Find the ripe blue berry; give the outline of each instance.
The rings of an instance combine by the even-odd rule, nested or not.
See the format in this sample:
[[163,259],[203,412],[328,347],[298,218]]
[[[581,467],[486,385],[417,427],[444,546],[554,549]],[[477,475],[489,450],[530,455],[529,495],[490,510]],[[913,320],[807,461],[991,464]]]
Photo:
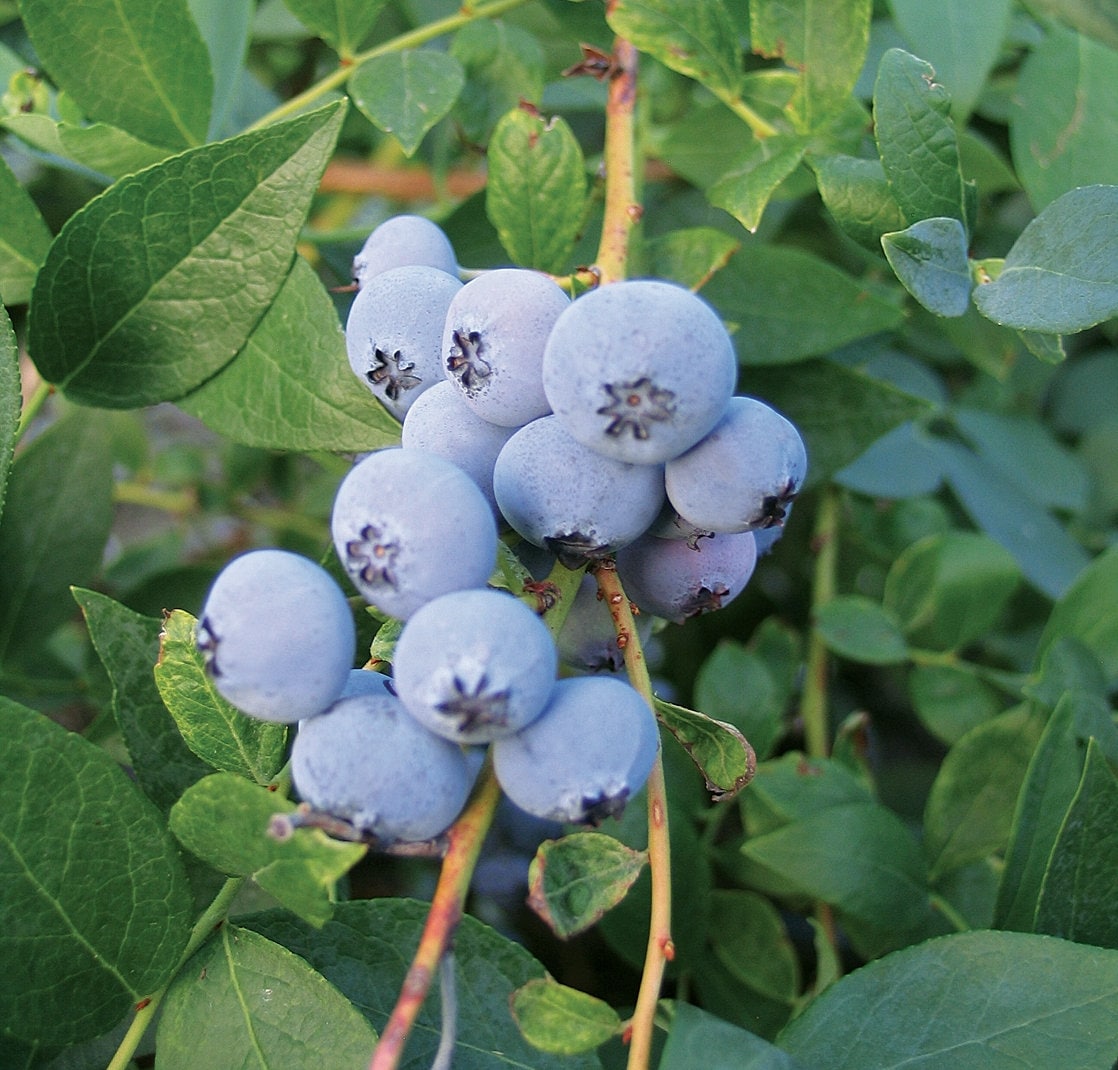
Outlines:
[[736,396],[731,399],[720,421],[702,441],[665,465],[665,481],[668,498],[680,515],[699,527],[720,533],[739,532],[781,525],[806,475],[807,458],[803,441],[793,424],[765,403],[750,397]]
[[638,537],[656,517],[664,500],[662,467],[629,464],[605,456],[573,440],[555,416],[545,416],[516,431],[498,456],[494,471],[494,492],[501,512],[512,527],[527,540],[549,550],[570,567],[604,556]]
[[614,283],[580,296],[558,319],[548,339],[543,362],[544,387],[552,409],[572,436],[585,445],[622,462],[659,464],[687,450],[715,425],[735,387],[737,371],[736,357],[728,334],[714,310],[689,290],[666,281],[644,279]]
[[444,380],[423,393],[407,411],[402,426],[401,443],[407,449],[422,449],[448,459],[464,471],[480,487],[496,515],[497,507],[493,491],[493,470],[497,455],[516,429],[494,424],[482,419],[466,404],[453,384]]
[[547,276],[527,269],[506,268],[489,271],[469,281],[453,298],[447,313],[443,342],[444,373],[456,386],[467,405],[482,418],[502,426],[519,427],[551,411],[543,386],[542,365],[545,344],[556,319],[571,303],[566,293]]
[[343,591],[329,574],[312,560],[284,550],[263,549],[246,552],[230,561],[216,577],[206,597],[195,632],[206,670],[219,694],[246,714],[263,720],[290,723],[319,713],[333,703],[341,693],[354,660],[356,645],[354,621]]
[[442,331],[447,309],[454,295],[463,286],[457,278],[439,269],[422,265],[408,265],[389,269],[370,278],[356,295],[349,312],[345,330],[346,347],[350,365],[356,375],[399,421],[413,402],[425,389],[442,381],[441,358]]
[[396,697],[384,692],[357,695],[339,700],[325,712],[300,724],[292,749],[292,780],[299,797],[313,808],[349,821],[357,830],[382,842],[427,840],[438,836],[453,822],[463,807],[473,781],[462,749],[427,730],[408,714]]
[[644,698],[626,682],[613,676],[589,676],[558,680],[545,711],[525,729],[495,741],[491,746],[495,775],[507,797],[517,806],[536,817],[565,822],[597,823],[609,816],[619,816],[628,798],[641,789],[651,770],[660,744],[656,720]]
[[744,589],[755,568],[757,552],[752,532],[711,535],[692,544],[684,539],[663,539],[650,535],[643,536],[617,554],[617,570],[627,595],[644,612],[680,623],[691,617],[722,608]]
[[354,668],[349,673],[345,684],[339,698],[346,698],[364,694],[395,694],[394,686],[390,676],[377,671],[358,668]]
[[340,484],[334,502],[331,525],[335,550],[350,579],[369,603],[389,616],[405,619],[431,599],[451,591],[484,586],[496,564],[497,544],[496,521],[483,493],[470,478],[450,461],[419,449],[388,448],[368,455],[354,466]]
[[403,214],[389,218],[373,230],[353,260],[352,271],[354,283],[360,288],[376,275],[396,267],[411,265],[424,265],[436,268],[454,276],[458,274],[457,258],[449,239],[438,225],[422,216]]
[[550,694],[557,671],[557,651],[547,627],[529,607],[508,593],[490,588],[453,592],[428,603],[407,620],[397,643],[393,663],[393,679],[399,697],[409,712],[430,730],[459,743],[484,743],[523,728],[541,712]]

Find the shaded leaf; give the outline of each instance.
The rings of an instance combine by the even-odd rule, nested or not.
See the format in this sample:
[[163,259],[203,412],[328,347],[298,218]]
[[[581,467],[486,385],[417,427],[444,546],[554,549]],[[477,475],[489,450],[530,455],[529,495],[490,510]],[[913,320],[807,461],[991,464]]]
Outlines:
[[507,113],[494,128],[488,151],[489,176],[486,194],[486,212],[511,260],[523,266],[560,274],[570,269],[569,258],[582,225],[586,198],[586,175],[580,146],[566,121],[558,117],[548,120],[531,111],[519,108]]
[[792,751],[760,764],[749,792],[742,797],[742,810],[749,836],[757,836],[805,819],[832,807],[872,802],[872,796],[866,785],[849,769],[834,758],[808,757],[798,751]]
[[931,218],[919,221],[905,230],[882,235],[881,242],[886,256],[898,277],[912,296],[929,311],[938,316],[956,317],[964,315],[969,306],[972,286],[967,251],[967,236],[962,223],[956,218]]
[[201,144],[206,138],[212,101],[213,83],[208,52],[185,0],[84,0],[79,4],[61,4],[46,0],[20,0],[20,16],[46,70],[91,119],[106,122],[152,144],[179,149]]
[[296,828],[283,840],[269,834],[273,817],[294,812],[297,806],[282,795],[230,773],[214,773],[189,788],[171,811],[170,827],[183,846],[216,869],[232,876],[249,876],[296,915],[319,927],[334,914],[336,883],[365,855],[366,845],[332,839],[319,829]]
[[122,179],[73,215],[55,240],[35,284],[29,317],[29,347],[42,375],[80,403],[110,407],[134,407],[182,396],[229,362],[243,344],[287,277],[298,233],[341,124],[343,106],[335,104],[282,123],[184,153],[140,173]]
[[45,257],[51,241],[51,235],[37,207],[5,161],[0,157],[0,298],[4,305],[20,305],[28,301],[35,276]]
[[1108,0],[1030,0],[1030,10],[1057,18],[1086,36],[1091,37],[1118,51],[1118,12]]
[[192,919],[190,892],[178,853],[157,811],[106,752],[37,713],[0,696],[0,745],[6,775],[0,780],[0,810],[6,817],[0,836],[0,910],[6,922],[0,933],[0,958],[4,962],[5,982],[0,988],[0,1017],[10,1034],[30,1044],[66,1045],[94,1037],[114,1026],[134,1003],[168,981],[186,944]]
[[771,999],[791,1005],[798,998],[801,990],[801,971],[795,949],[782,920],[779,910],[765,897],[749,891],[718,889],[712,895],[711,931],[713,952],[720,962],[745,985]]
[[651,239],[645,243],[644,251],[650,262],[653,276],[674,281],[693,290],[700,290],[711,276],[726,265],[730,258],[740,247],[740,243],[730,236],[712,227],[694,227],[670,232]]
[[1076,333],[1112,317],[1118,313],[1118,185],[1096,185],[1074,189],[1055,200],[1025,227],[1008,253],[999,277],[976,288],[973,298],[981,314],[996,322],[1022,330],[1053,334]]
[[210,140],[232,134],[231,121],[237,103],[236,96],[242,84],[247,49],[256,5],[250,0],[187,0],[193,18],[208,50],[214,85],[209,134]]
[[675,999],[670,1003],[671,1023],[664,1049],[658,1066],[660,1070],[692,1070],[699,1065],[708,1070],[806,1070],[806,1064],[801,1064],[779,1048],[751,1032],[734,1025],[715,1015]]
[[540,846],[529,868],[529,905],[559,937],[566,939],[593,926],[605,912],[621,901],[647,862],[646,852],[633,850],[611,836],[594,832],[579,832],[554,840],[546,840]]
[[1074,638],[1081,642],[1098,658],[1108,682],[1118,680],[1118,621],[1112,609],[1118,602],[1118,545],[1105,551],[1088,564],[1069,587],[1053,609],[1039,641],[1036,656],[1038,665],[1057,640],[1064,638]]
[[283,765],[288,727],[284,724],[264,721],[245,715],[219,695],[204,667],[204,659],[195,642],[196,619],[185,611],[176,609],[166,617],[160,639],[159,659],[154,669],[155,681],[161,696],[189,748],[213,769],[231,772],[261,784],[267,784]]
[[69,585],[90,583],[99,570],[112,523],[112,460],[106,414],[79,410],[69,413],[32,441],[13,463],[8,485],[4,519],[0,535],[0,656],[27,651],[42,643],[51,632],[74,613]]
[[923,725],[942,742],[951,745],[971,729],[995,716],[1003,707],[998,695],[989,687],[967,666],[935,665],[918,665],[913,667],[908,680],[909,694],[918,717]]
[[817,608],[814,618],[815,627],[829,648],[841,656],[869,664],[885,665],[901,663],[907,659],[908,650],[903,633],[893,616],[876,601],[860,595],[839,595]]
[[155,1038],[161,1070],[194,1070],[198,1067],[229,1068],[246,1066],[283,1067],[287,1070],[320,1070],[324,1052],[329,1052],[330,1066],[339,1070],[359,1070],[367,1065],[377,1034],[347,999],[300,957],[255,932],[227,923],[191,960],[168,990]]
[[213,770],[189,749],[159,694],[153,672],[159,653],[162,621],[141,615],[97,592],[75,588],[72,593],[83,612],[92,642],[113,686],[112,704],[113,714],[122,735],[138,784],[165,814],[187,787]]
[[18,345],[12,325],[6,310],[0,306],[0,519],[2,519],[15,443],[19,428],[22,400]]
[[894,199],[880,159],[864,159],[836,154],[823,156],[811,156],[808,161],[815,174],[823,203],[836,222],[847,235],[867,249],[879,251],[883,234],[905,229],[907,219]]
[[[1118,953],[1042,936],[979,930],[935,939],[896,953],[852,973],[828,989],[779,1035],[779,1046],[808,1066],[827,1066],[829,1070],[930,1070],[934,1067],[967,1065],[989,1070],[1019,1070],[1023,1066],[1057,1065],[1063,1070],[1096,1070],[1113,1062],[1115,1045],[1112,1023],[1118,1011]],[[929,1007],[935,1007],[934,1027],[929,1024]]]
[[604,1001],[548,977],[531,980],[512,994],[510,1005],[513,1016],[522,1034],[536,1049],[559,1055],[573,1055],[593,1050],[621,1031],[622,1023],[618,1013]]
[[407,157],[415,152],[426,133],[451,110],[463,87],[465,78],[461,64],[451,55],[431,49],[415,49],[388,53],[371,59],[360,65],[349,78],[347,85],[349,93],[358,109],[379,129],[396,137]]
[[745,163],[724,174],[705,190],[710,203],[729,212],[750,232],[755,232],[760,224],[764,210],[773,194],[784,181],[800,164],[808,145],[807,137],[787,135],[776,135],[761,141],[754,141]]
[[325,40],[344,58],[351,57],[368,35],[388,0],[284,0],[285,5],[307,27]]
[[177,402],[178,407],[203,421],[208,427],[237,442],[256,447],[303,451],[361,452],[399,443],[400,425],[353,374],[346,355],[344,335],[335,306],[311,267],[298,257],[275,299],[234,360],[209,380]]
[[749,783],[756,769],[756,756],[751,745],[736,727],[727,723],[714,720],[700,713],[657,699],[654,704],[657,717],[682,746],[702,773],[714,801],[719,802],[730,799]]

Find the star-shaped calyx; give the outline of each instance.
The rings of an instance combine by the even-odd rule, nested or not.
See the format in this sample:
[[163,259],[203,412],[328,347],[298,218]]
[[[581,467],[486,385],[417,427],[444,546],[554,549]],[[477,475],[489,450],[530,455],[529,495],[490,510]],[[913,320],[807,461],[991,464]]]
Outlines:
[[389,401],[397,401],[402,393],[421,385],[423,379],[411,373],[415,367],[415,362],[405,360],[400,350],[389,353],[377,347],[373,347],[371,365],[366,374],[368,381],[375,386],[384,386],[384,394]]
[[468,392],[476,391],[491,374],[491,365],[481,355],[485,347],[479,332],[455,330],[452,334],[452,343],[447,360],[447,368],[461,383]]
[[629,430],[637,440],[649,439],[653,423],[670,421],[674,413],[674,392],[657,386],[648,376],[634,380],[603,384],[603,388],[611,400],[597,410],[597,414],[611,417],[604,433],[617,438]]
[[361,529],[357,538],[346,541],[345,548],[347,569],[367,584],[386,584],[395,588],[397,581],[393,570],[399,550],[398,545],[388,537],[378,525],[368,524]]

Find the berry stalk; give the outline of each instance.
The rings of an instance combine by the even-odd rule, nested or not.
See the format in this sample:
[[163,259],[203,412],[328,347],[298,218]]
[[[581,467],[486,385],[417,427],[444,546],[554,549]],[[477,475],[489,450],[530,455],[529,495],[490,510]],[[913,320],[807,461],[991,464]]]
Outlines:
[[464,911],[465,902],[477,860],[500,798],[500,790],[488,760],[480,773],[477,789],[461,815],[447,833],[448,847],[417,950],[407,973],[395,1006],[375,1048],[368,1070],[396,1070],[407,1039],[443,960],[451,947],[455,931]]

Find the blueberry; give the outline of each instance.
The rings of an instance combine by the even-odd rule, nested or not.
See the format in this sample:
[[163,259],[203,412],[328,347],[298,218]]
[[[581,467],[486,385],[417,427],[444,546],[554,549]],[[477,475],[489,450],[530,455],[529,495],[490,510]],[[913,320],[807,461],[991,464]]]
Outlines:
[[643,697],[625,681],[613,676],[585,676],[559,680],[543,713],[525,729],[495,741],[491,746],[495,775],[507,797],[518,807],[539,818],[572,823],[598,823],[606,817],[619,815],[629,797],[641,789],[652,768],[660,741],[655,717]]
[[393,678],[398,695],[410,713],[431,730],[459,743],[484,743],[522,728],[541,713],[554,684],[557,668],[556,648],[547,627],[529,607],[507,592],[490,588],[449,593],[428,603],[407,620],[397,643],[393,663]]
[[458,279],[437,268],[421,265],[409,265],[389,269],[368,280],[354,298],[346,321],[345,338],[350,366],[358,377],[397,419],[402,420],[409,407],[424,390],[442,381],[441,344],[446,311],[453,297],[463,286]]
[[555,416],[545,416],[516,431],[498,456],[494,471],[494,492],[501,512],[510,525],[527,540],[550,551],[571,567],[614,551],[642,533],[656,517],[664,500],[662,466],[628,464],[605,456],[573,440]]
[[279,548],[248,551],[227,563],[210,586],[197,626],[196,640],[208,674],[220,695],[246,714],[263,720],[290,723],[320,713],[340,696],[355,657],[356,639],[353,617],[344,594],[333,578],[317,562]]
[[755,568],[757,552],[752,532],[713,535],[693,545],[684,539],[663,539],[646,534],[617,554],[617,570],[627,595],[642,611],[679,623],[692,617],[724,607],[744,589]]
[[739,532],[781,525],[805,477],[807,462],[804,444],[794,425],[765,403],[752,397],[734,396],[717,424],[703,440],[665,466],[665,483],[669,500],[679,513],[697,526],[717,532]]
[[339,700],[325,712],[302,723],[291,750],[292,783],[301,799],[313,808],[348,821],[361,832],[382,842],[428,840],[441,834],[458,817],[472,785],[472,776],[461,748],[428,731],[407,713],[397,698],[384,692],[363,694]]
[[386,615],[406,619],[427,601],[451,591],[484,586],[496,565],[497,533],[495,518],[483,493],[468,476],[448,460],[419,449],[389,448],[372,453],[356,463],[340,484],[334,502],[331,525],[335,551],[353,583],[369,603]]
[[380,672],[366,669],[354,668],[349,673],[345,684],[339,698],[346,698],[364,694],[395,694],[394,685],[390,676]]
[[[560,660],[573,669],[595,672],[621,672],[624,668],[624,651],[620,645],[610,609],[600,597],[596,578],[587,574],[582,580],[556,639]],[[637,618],[638,637],[643,644],[651,636],[652,618],[642,615]]]
[[705,435],[717,422],[736,384],[737,366],[731,340],[718,315],[703,300],[685,288],[662,280],[621,281],[589,292],[576,299],[558,319],[547,341],[543,365],[544,386],[550,405],[571,435],[585,445],[615,459],[631,463],[659,464],[683,452]]
[[466,404],[453,384],[444,380],[423,393],[408,410],[403,421],[401,440],[404,448],[419,448],[446,458],[462,469],[481,488],[496,515],[497,507],[493,491],[493,468],[498,454],[515,429],[496,425],[481,418]]
[[360,288],[376,275],[393,268],[409,265],[423,265],[436,268],[454,276],[458,275],[458,263],[452,246],[444,231],[435,223],[419,215],[402,214],[388,218],[373,230],[353,260],[352,271],[354,283]]
[[448,309],[443,339],[444,374],[456,385],[466,403],[482,418],[502,426],[519,427],[551,411],[543,386],[542,365],[545,343],[556,320],[571,303],[566,293],[547,276],[527,269],[506,268],[489,271],[471,280],[456,294]]

